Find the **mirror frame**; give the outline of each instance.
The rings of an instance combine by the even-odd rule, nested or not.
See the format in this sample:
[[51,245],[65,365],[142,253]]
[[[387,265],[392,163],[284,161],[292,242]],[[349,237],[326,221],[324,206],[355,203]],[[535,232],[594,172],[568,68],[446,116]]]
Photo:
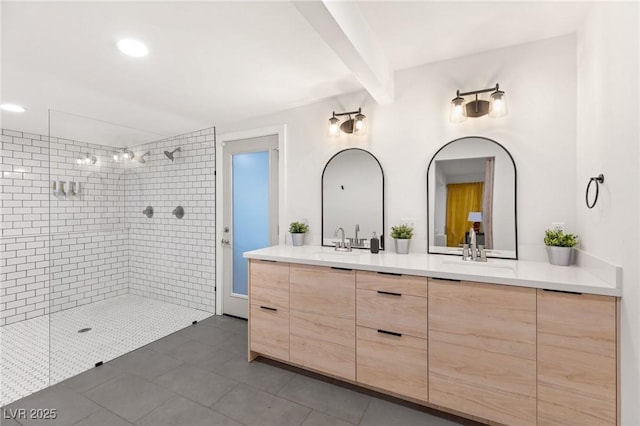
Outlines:
[[[328,247],[335,247],[332,245],[324,244],[324,178],[327,167],[336,156],[347,151],[352,151],[354,150],[361,151],[369,155],[375,160],[379,167],[382,178],[382,233],[378,237],[380,240],[379,250],[384,250],[385,246],[385,234],[384,236],[385,225],[384,227],[385,219],[384,186],[385,188],[384,179],[384,171],[377,157],[367,150],[360,148],[346,148],[337,152],[329,158],[324,166],[321,179],[321,246]],[[369,248],[361,247],[352,247],[363,250],[369,250]]]
[[430,161],[427,170],[427,254],[434,254],[454,256],[461,256],[456,253],[441,253],[431,251],[430,237],[430,230],[429,191],[429,175],[431,167],[437,155],[446,147],[455,142],[465,139],[473,138],[482,139],[495,144],[503,150],[508,156],[512,163],[514,172],[514,219],[515,227],[514,231],[515,245],[515,257],[508,257],[492,256],[489,258],[498,259],[518,260],[518,232],[517,209],[517,168],[512,155],[502,144],[492,139],[481,136],[465,136],[452,140],[441,147],[435,152]]

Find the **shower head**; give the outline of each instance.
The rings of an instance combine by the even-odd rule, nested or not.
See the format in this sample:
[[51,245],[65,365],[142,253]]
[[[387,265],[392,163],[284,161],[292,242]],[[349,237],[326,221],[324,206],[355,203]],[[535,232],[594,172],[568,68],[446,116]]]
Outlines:
[[146,160],[145,157],[148,155],[150,155],[150,151],[148,151],[142,155],[138,160],[139,162],[144,164],[145,162],[146,164]]
[[179,146],[172,151],[171,152],[167,151],[164,151],[164,153],[168,159],[170,159],[173,163],[174,159],[174,153],[177,152],[181,152],[181,148]]

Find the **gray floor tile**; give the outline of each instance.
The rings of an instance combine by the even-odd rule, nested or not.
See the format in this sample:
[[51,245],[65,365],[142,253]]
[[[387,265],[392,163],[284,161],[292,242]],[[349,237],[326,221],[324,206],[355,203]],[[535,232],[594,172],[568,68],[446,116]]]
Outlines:
[[270,393],[276,393],[286,385],[295,375],[295,373],[257,361],[248,363],[245,356],[235,355],[236,357],[227,361],[222,364],[210,365],[211,370],[230,379],[245,383]]
[[234,333],[228,331],[221,328],[209,326],[202,324],[197,324],[182,330],[181,335],[208,345],[219,348],[222,343]]
[[183,335],[179,332],[177,332],[165,337],[155,341],[145,346],[145,348],[161,353],[165,354],[175,348],[189,341],[189,338]]
[[232,380],[208,371],[189,365],[183,364],[159,377],[154,380],[154,382],[205,406],[210,406],[239,383]]
[[166,355],[144,348],[142,348],[124,355],[109,362],[108,365],[150,380],[180,365],[182,362]]
[[203,325],[212,326],[223,329],[226,331],[232,332],[234,333],[246,331],[248,327],[248,322],[244,320],[222,315],[215,315],[204,320],[198,323]]
[[134,422],[176,395],[174,393],[158,385],[149,382],[135,375],[126,375],[103,384],[85,393],[87,397],[129,421]]
[[181,397],[178,397],[168,402],[136,422],[136,426],[229,426],[241,426],[241,424],[219,413]]
[[168,351],[166,354],[171,357],[181,361],[195,365],[213,359],[217,360],[217,362],[223,361],[221,358],[216,356],[216,352],[220,349],[198,342],[198,341],[188,339],[186,342]]
[[80,393],[87,391],[90,389],[124,374],[122,371],[108,364],[104,364],[72,377],[58,384],[59,385]]
[[[26,408],[26,418],[18,418],[19,423],[24,426],[41,425],[53,426],[62,425],[71,425],[80,420],[101,409],[99,405],[79,394],[67,388],[57,385],[48,388],[6,406],[4,410],[15,410],[19,408]],[[30,418],[30,409],[50,409],[55,410],[56,419],[46,419]]]
[[305,406],[313,408],[331,416],[336,417],[348,422],[357,424],[363,416],[371,398],[365,395],[328,383],[317,380],[306,376],[296,375],[277,395]]
[[[18,422],[9,417],[12,415],[10,413],[6,413],[6,414],[0,409],[0,420],[0,425],[3,426],[21,426]],[[8,416],[5,419],[4,416]]]
[[110,411],[104,409],[103,409],[92,414],[88,417],[73,425],[75,426],[132,426],[133,424],[116,415]]
[[348,423],[335,417],[330,416],[320,412],[314,410],[307,418],[301,426],[353,426],[353,423]]
[[391,424],[399,426],[456,426],[460,424],[455,422],[420,411],[416,410],[397,404],[375,398],[373,398],[360,424],[362,426],[388,426]]
[[243,333],[239,333],[231,336],[223,342],[223,346],[226,351],[232,352],[238,355],[246,357],[248,353],[248,340],[247,336]]
[[241,384],[228,393],[212,406],[213,409],[246,425],[269,426],[279,426],[300,425],[307,417],[311,411],[310,409],[249,386],[244,384]]

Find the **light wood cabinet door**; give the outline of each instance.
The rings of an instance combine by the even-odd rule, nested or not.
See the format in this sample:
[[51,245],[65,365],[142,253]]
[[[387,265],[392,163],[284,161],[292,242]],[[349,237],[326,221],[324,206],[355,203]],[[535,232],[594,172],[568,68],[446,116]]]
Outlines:
[[369,385],[401,395],[412,397],[423,401],[427,401],[427,340],[385,330],[379,330],[358,326],[357,331],[357,381]]
[[429,402],[496,422],[512,425],[536,425],[536,289],[469,282],[453,282],[429,280],[429,377]]
[[289,361],[290,338],[289,325],[289,312],[285,310],[281,310],[251,304],[250,309],[250,337],[249,350],[285,361]]
[[251,304],[266,306],[278,309],[289,309],[289,264],[285,263],[256,260],[250,260],[250,298]]
[[538,290],[538,421],[540,425],[564,425],[569,424],[592,425],[615,425],[617,421],[617,382],[616,378],[617,342],[616,334],[617,322],[616,297],[579,294],[571,294]]
[[291,265],[290,274],[290,304],[291,308],[290,326],[291,330],[290,343],[290,362],[333,376],[355,381],[356,360],[355,349],[355,308],[356,304],[355,287],[355,271],[303,265]]
[[378,329],[386,329],[415,337],[426,339],[428,332],[427,324],[428,310],[428,301],[426,297],[419,297],[398,293],[380,290],[376,291],[357,289],[357,325]]
[[290,265],[290,288],[291,294],[290,299],[292,308],[298,311],[314,313],[334,317],[355,319],[355,271],[313,266],[297,265]]

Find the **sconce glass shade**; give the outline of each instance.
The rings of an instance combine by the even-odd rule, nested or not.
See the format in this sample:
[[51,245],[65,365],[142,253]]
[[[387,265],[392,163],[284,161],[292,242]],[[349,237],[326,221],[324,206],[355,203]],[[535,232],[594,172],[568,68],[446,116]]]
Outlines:
[[339,119],[335,117],[335,115],[329,119],[329,128],[328,133],[330,137],[335,137],[339,136],[340,132],[339,123]]
[[450,121],[453,123],[459,123],[465,121],[467,117],[466,112],[464,105],[464,98],[458,96],[451,101],[450,116]]
[[365,120],[366,116],[359,112],[359,113],[355,115],[354,119],[353,130],[353,134],[356,135],[364,135],[366,132],[366,125]]
[[498,90],[491,94],[490,107],[489,112],[489,116],[493,118],[497,118],[506,116],[508,112],[506,97],[505,92]]

